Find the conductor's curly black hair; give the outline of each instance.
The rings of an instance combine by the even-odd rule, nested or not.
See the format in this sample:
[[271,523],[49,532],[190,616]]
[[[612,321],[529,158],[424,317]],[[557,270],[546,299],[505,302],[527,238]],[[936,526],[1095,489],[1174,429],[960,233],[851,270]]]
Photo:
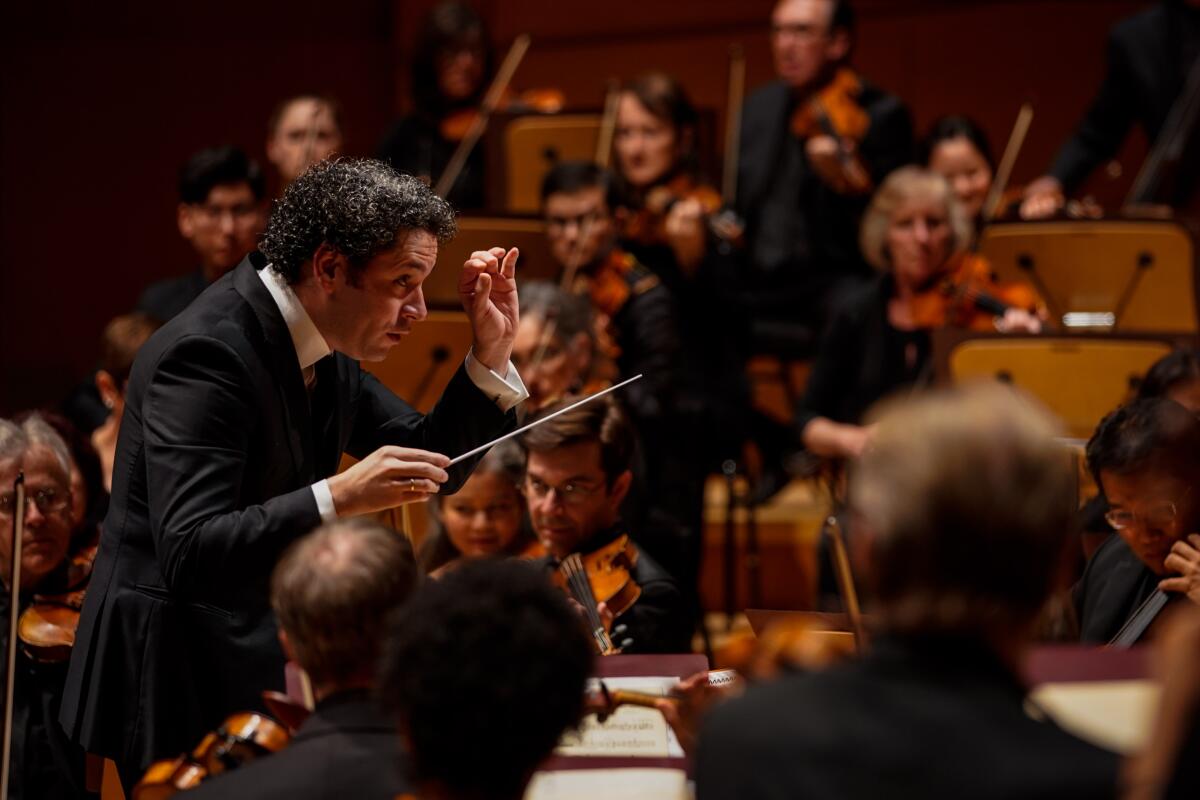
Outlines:
[[592,666],[592,649],[579,617],[543,572],[527,562],[483,560],[471,561],[420,588],[398,616],[384,653],[378,684],[382,700],[395,717],[406,740],[416,781],[436,783],[458,798],[519,798],[534,768],[551,753],[563,732],[581,717],[585,682]]
[[361,271],[372,257],[392,247],[401,231],[425,230],[444,243],[454,236],[457,230],[453,208],[419,179],[398,172],[382,162],[368,159],[338,159],[321,162],[311,167],[288,187],[273,209],[260,249],[277,271],[291,283],[299,283],[302,265],[311,258],[321,244],[326,243],[348,258],[353,272]]

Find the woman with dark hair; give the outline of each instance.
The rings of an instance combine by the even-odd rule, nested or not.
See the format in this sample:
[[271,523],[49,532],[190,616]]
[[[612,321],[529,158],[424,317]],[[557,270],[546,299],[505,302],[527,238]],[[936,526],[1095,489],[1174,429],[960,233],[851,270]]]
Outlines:
[[437,573],[458,560],[518,554],[533,542],[520,489],[524,471],[524,460],[519,448],[511,442],[503,442],[489,451],[460,490],[451,496],[434,496],[429,502],[431,528],[421,545],[418,559],[423,572]]
[[[470,5],[459,0],[448,0],[434,6],[425,18],[412,63],[413,111],[399,120],[385,137],[379,148],[378,157],[400,171],[436,182],[453,155],[462,134],[449,122],[454,115],[478,106],[486,89],[493,63],[493,52],[483,19]],[[446,198],[457,208],[481,208],[485,201],[485,168],[482,149],[476,148]]]
[[920,159],[927,167],[943,176],[950,185],[967,215],[978,225],[982,222],[983,205],[992,185],[995,167],[986,135],[977,123],[965,116],[953,115],[942,117],[935,121],[920,146]]
[[1138,398],[1164,397],[1178,403],[1194,413],[1200,413],[1200,351],[1193,349],[1177,349],[1155,362],[1148,371],[1138,387]]

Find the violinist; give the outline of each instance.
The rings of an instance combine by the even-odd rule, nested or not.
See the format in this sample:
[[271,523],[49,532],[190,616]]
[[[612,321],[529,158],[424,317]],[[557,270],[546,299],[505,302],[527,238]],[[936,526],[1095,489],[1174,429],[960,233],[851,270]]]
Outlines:
[[778,79],[750,94],[745,104],[740,142],[737,209],[745,222],[748,265],[745,300],[751,321],[752,347],[806,356],[821,330],[832,302],[867,276],[857,246],[859,218],[873,189],[891,170],[912,160],[913,138],[910,114],[899,100],[862,80],[849,66],[854,42],[854,12],[848,0],[779,0],[771,15],[771,48]]
[[295,732],[285,749],[206,781],[186,796],[197,798],[300,798],[365,797],[391,798],[409,789],[409,780],[394,726],[372,697],[378,663],[392,619],[417,586],[418,577],[410,545],[394,531],[364,520],[349,520],[322,526],[290,547],[274,570],[271,582],[271,605],[279,621],[279,641],[286,655],[306,672],[313,686],[315,709]]
[[[1139,399],[1112,412],[1100,422],[1087,447],[1088,465],[1107,502],[1106,519],[1118,535],[1109,537],[1094,553],[1074,591],[1082,641],[1107,644],[1157,592],[1165,593],[1168,602],[1181,602],[1183,598],[1200,605],[1200,422],[1193,413],[1167,398]],[[1150,617],[1143,631],[1154,622]]]
[[461,488],[453,495],[439,495],[428,500],[430,526],[417,554],[420,567],[426,574],[438,574],[447,566],[463,560],[519,554],[534,541],[527,522],[522,493],[524,460],[518,446],[509,441],[497,445],[487,453]]
[[939,392],[889,406],[878,418],[877,436],[850,476],[849,495],[854,538],[863,543],[857,564],[868,612],[875,621],[865,656],[820,670],[786,675],[713,709],[701,728],[696,763],[697,800],[797,797],[855,800],[862,798],[1116,798],[1119,758],[1028,712],[1020,669],[1043,606],[1061,582],[1072,539],[1069,535],[1075,485],[1074,470],[1056,438],[1058,427],[1036,404],[1004,386],[990,385]]
[[121,421],[124,411],[125,397],[130,371],[138,350],[160,325],[156,320],[145,314],[134,312],[111,319],[102,333],[100,363],[94,378],[96,388],[108,416],[91,434],[90,441],[99,459],[105,493],[111,493],[112,473]]
[[511,560],[471,561],[436,581],[426,581],[396,617],[385,646],[380,675],[380,694],[396,722],[409,757],[415,791],[395,800],[521,800],[536,768],[552,753],[564,733],[578,725],[583,713],[584,688],[593,663],[589,645],[567,600],[529,563]]
[[[399,170],[435,184],[452,157],[466,126],[453,124],[454,119],[479,107],[493,69],[492,45],[482,17],[468,3],[461,0],[443,0],[430,9],[422,24],[412,62],[411,84],[413,93],[413,110],[395,123],[378,147],[378,157]],[[457,209],[478,209],[484,207],[486,196],[484,153],[477,147],[448,193],[447,200]]]
[[[863,219],[861,240],[864,257],[881,272],[875,280],[847,298],[835,314],[823,340],[797,416],[797,427],[804,445],[816,455],[837,458],[858,457],[869,440],[872,429],[860,422],[868,407],[887,394],[903,388],[924,386],[932,380],[930,328],[952,323],[950,318],[922,320],[924,301],[943,302],[942,278],[955,272],[973,235],[970,223],[953,192],[941,176],[917,167],[905,167],[889,175],[874,197]],[[1036,332],[1042,326],[1037,314],[1022,308],[1009,308],[1001,318],[983,314],[992,329]]]
[[919,147],[919,160],[929,169],[943,176],[952,188],[961,206],[977,230],[984,224],[983,207],[994,178],[995,168],[986,134],[974,121],[964,116],[953,115],[940,118],[934,122]]
[[276,106],[269,119],[266,147],[267,158],[275,166],[285,188],[312,164],[323,160],[342,150],[343,138],[340,107],[334,98],[321,95],[303,94],[285,99]]
[[512,360],[530,394],[522,409],[533,412],[568,395],[585,395],[607,387],[616,369],[599,350],[590,301],[546,281],[533,281],[520,284],[519,300],[522,313],[514,340]]
[[[641,591],[634,604],[612,622],[625,628],[615,645],[627,653],[690,653],[693,624],[688,605],[675,580],[649,555],[635,546],[651,530],[630,530],[621,519],[620,506],[632,482],[631,464],[635,445],[634,431],[617,405],[605,398],[557,417],[521,436],[520,442],[527,454],[524,489],[534,533],[549,555],[539,563],[548,568],[555,567],[573,553],[585,556],[625,536],[632,539],[635,554],[628,576]],[[543,413],[553,413],[553,405]],[[656,533],[650,538],[663,538]]]
[[[13,482],[19,471],[24,471],[27,490],[21,569],[21,607],[14,612],[19,615],[37,601],[39,596],[57,596],[71,590],[87,574],[76,567],[72,545],[70,470],[71,458],[66,444],[49,425],[34,415],[19,425],[0,419],[0,572],[6,585],[10,576],[14,514]],[[90,796],[85,787],[85,755],[83,749],[68,740],[57,720],[67,666],[61,659],[51,662],[39,639],[31,643],[17,642],[16,669],[10,798],[77,798]],[[1,601],[5,623],[0,641],[7,641],[9,609],[7,589]]]
[[[1200,3],[1196,0],[1161,0],[1156,5],[1117,23],[1110,31],[1107,44],[1107,69],[1102,83],[1073,135],[1063,144],[1048,172],[1027,185],[1020,210],[1021,218],[1038,219],[1053,216],[1096,169],[1114,156],[1135,124],[1153,144],[1163,131],[1173,105],[1183,92],[1200,54]],[[1183,160],[1188,172],[1175,180],[1173,195],[1158,200],[1172,206],[1187,205],[1197,189],[1198,167],[1194,130],[1185,138],[1189,144]]]

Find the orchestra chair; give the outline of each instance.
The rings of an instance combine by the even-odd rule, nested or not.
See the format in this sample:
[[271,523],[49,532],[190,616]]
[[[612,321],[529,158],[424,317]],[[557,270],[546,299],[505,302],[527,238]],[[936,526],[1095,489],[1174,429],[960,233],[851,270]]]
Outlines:
[[[538,279],[555,280],[558,274],[558,266],[551,256],[545,235],[545,226],[540,217],[518,216],[468,216],[458,218],[458,232],[454,239],[440,247],[436,267],[423,283],[426,304],[431,309],[453,311],[461,309],[457,283],[462,265],[474,251],[487,249],[494,246],[517,247],[520,253],[517,265],[517,280],[521,282]],[[414,331],[428,324],[418,323]]]
[[556,161],[571,160],[595,160],[602,115],[595,113],[569,113],[565,114],[509,116],[496,114],[493,119],[494,130],[500,132],[496,139],[500,158],[489,158],[489,164],[501,164],[494,177],[489,174],[489,198],[492,207],[505,209],[511,213],[539,213],[541,203],[540,194],[543,178]]
[[982,380],[997,380],[1015,385],[1035,397],[1062,420],[1068,437],[1086,441],[1104,415],[1132,397],[1140,380],[1153,363],[1177,346],[1195,346],[1195,337],[1171,334],[1127,334],[1123,335],[1079,334],[1046,336],[986,334],[944,329],[933,333],[933,353],[936,377],[941,384],[954,384]]
[[1158,219],[1104,219],[998,223],[987,226],[980,235],[979,252],[989,260],[1000,281],[1021,280],[1032,284],[1044,297],[1055,324],[1067,329],[1102,330],[1113,332],[1148,332],[1195,333],[1198,329],[1197,272],[1195,238],[1189,229],[1179,221]]

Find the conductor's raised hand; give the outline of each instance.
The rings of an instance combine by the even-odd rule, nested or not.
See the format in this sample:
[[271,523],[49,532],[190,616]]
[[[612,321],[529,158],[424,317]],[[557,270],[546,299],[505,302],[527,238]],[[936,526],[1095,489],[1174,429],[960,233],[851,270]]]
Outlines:
[[408,503],[423,500],[436,493],[448,477],[446,470],[451,460],[445,455],[417,449],[384,445],[347,470],[328,479],[328,484],[338,516],[342,517],[373,513]]
[[473,349],[475,358],[486,367],[504,374],[511,355],[513,341],[519,318],[515,272],[519,251],[515,248],[494,247],[486,251],[475,251],[463,265],[458,285],[461,302],[471,323],[474,337]]

